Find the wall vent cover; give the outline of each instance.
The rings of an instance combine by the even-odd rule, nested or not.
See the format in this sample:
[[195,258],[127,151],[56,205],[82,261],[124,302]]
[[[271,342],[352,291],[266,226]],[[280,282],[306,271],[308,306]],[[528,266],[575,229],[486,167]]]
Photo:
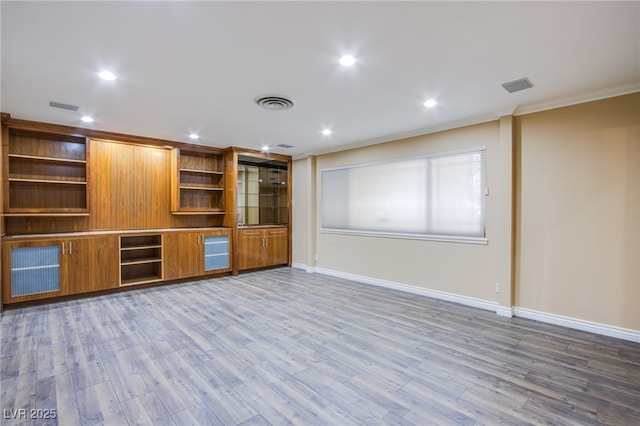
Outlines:
[[521,79],[501,84],[502,87],[510,93],[512,93],[523,90],[533,87],[533,85],[528,78],[523,78]]
[[294,105],[294,101],[282,96],[269,95],[267,96],[262,96],[255,99],[256,104],[261,107],[270,110],[284,110],[292,108]]
[[79,110],[79,106],[53,101],[49,101],[49,106],[55,108],[63,109],[72,111],[76,112]]

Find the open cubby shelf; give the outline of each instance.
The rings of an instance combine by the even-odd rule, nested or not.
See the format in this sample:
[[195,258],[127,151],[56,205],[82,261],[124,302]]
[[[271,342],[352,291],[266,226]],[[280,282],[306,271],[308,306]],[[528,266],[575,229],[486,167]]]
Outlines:
[[148,235],[120,236],[120,285],[123,286],[160,281],[163,279],[162,254],[162,234],[152,234]]

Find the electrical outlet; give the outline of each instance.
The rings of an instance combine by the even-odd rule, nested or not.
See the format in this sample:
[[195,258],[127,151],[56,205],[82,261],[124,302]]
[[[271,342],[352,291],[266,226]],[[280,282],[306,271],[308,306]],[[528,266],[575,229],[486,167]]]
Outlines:
[[496,283],[495,287],[495,291],[498,295],[500,292],[500,283]]

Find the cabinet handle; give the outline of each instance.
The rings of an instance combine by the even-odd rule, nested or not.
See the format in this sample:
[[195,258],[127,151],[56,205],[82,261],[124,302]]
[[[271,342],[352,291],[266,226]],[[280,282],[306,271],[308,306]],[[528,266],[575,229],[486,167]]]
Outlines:
[[72,246],[72,242],[69,242],[69,252],[70,256],[73,252],[72,249],[73,251]]
[[65,244],[66,243],[62,242],[62,254],[64,257],[65,253]]

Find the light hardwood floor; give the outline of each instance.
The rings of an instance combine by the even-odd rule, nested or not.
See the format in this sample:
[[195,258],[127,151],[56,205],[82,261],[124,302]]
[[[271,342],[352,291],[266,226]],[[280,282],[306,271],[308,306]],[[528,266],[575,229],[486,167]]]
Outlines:
[[[491,312],[287,268],[146,289],[110,295],[4,311],[1,322],[1,404],[3,425],[28,424],[93,425],[269,425],[293,424],[348,425],[509,424],[589,424],[638,425],[640,417],[640,345],[634,343],[517,318],[505,319]],[[28,418],[41,415],[54,408],[57,419],[47,421]]]

